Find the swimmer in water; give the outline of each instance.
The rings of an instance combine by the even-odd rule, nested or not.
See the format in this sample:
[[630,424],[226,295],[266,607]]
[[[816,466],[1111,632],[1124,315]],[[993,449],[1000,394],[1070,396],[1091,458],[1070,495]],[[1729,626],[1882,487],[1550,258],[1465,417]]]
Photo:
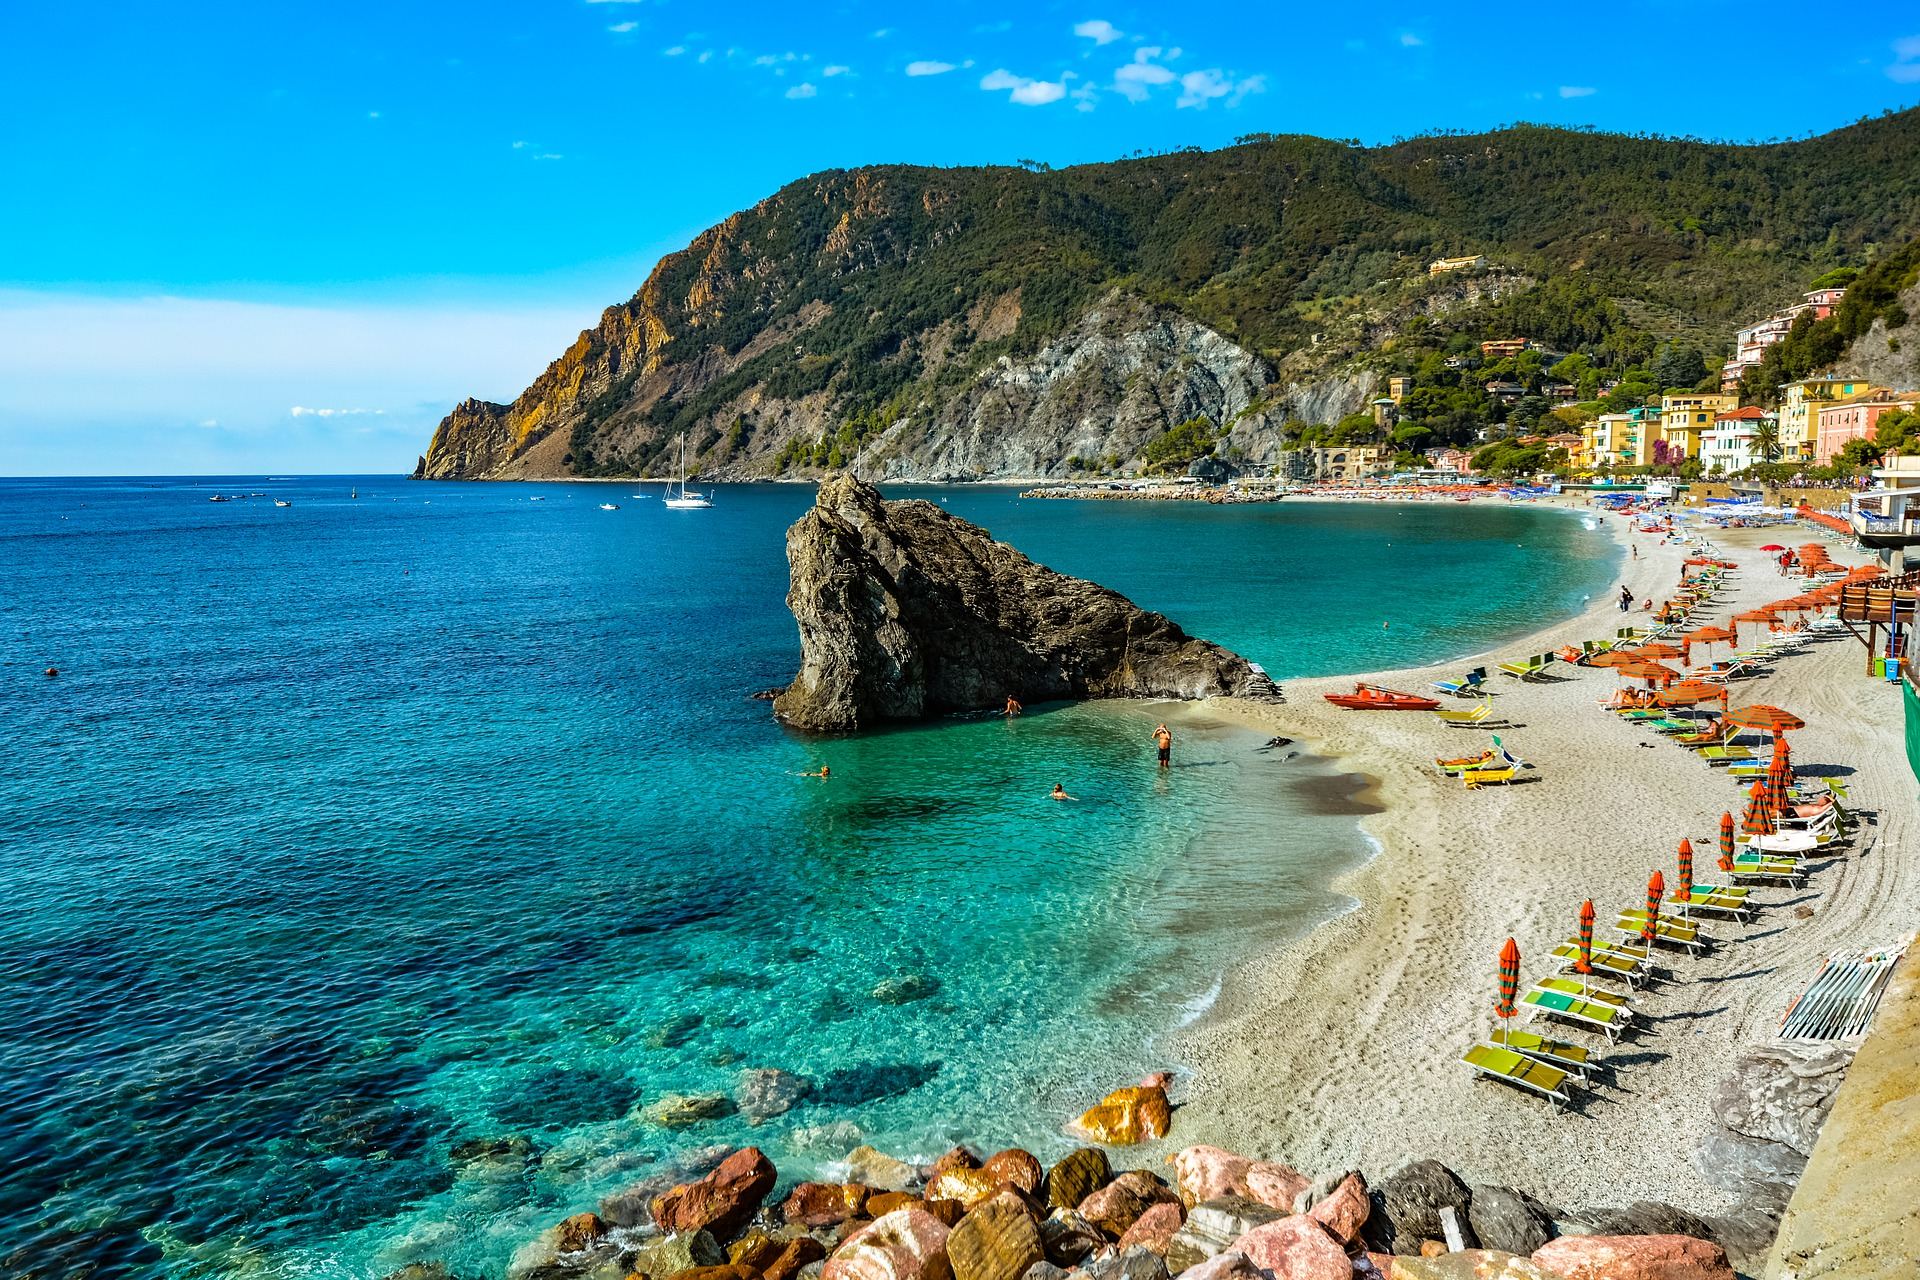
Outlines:
[[827,779],[830,775],[830,770],[829,766],[823,764],[819,770],[803,772],[797,775],[803,777]]
[[1050,798],[1056,801],[1067,801],[1076,800],[1077,798],[1065,792],[1063,785],[1057,782],[1050,793]]

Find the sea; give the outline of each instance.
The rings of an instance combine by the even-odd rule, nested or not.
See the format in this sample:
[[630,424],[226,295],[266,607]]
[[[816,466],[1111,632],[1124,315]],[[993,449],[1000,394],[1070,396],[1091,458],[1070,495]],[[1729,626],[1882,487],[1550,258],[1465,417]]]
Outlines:
[[[656,488],[605,484],[460,484],[368,476],[0,481],[0,1026],[0,1275],[380,1278],[411,1262],[437,1261],[468,1280],[497,1275],[540,1228],[719,1145],[759,1145],[791,1180],[822,1173],[858,1144],[927,1159],[956,1142],[1064,1153],[1063,1120],[1165,1060],[1166,1033],[1204,1014],[1228,966],[1345,909],[1330,883],[1365,858],[1363,780],[1243,728],[1152,703],[1048,705],[843,738],[784,731],[753,693],[786,680],[798,664],[782,535],[812,499],[806,486],[720,486],[710,511],[666,510]],[[1054,568],[1104,583],[1290,678],[1464,657],[1569,613],[1611,585],[1617,554],[1589,517],[1521,504],[1177,504],[1022,500],[1012,488],[912,489]],[[803,1076],[807,1095],[781,1115],[733,1111],[746,1072]],[[1153,766],[1153,721],[1179,711],[1173,769]],[[693,1124],[662,1123],[676,1096],[704,1098]]]

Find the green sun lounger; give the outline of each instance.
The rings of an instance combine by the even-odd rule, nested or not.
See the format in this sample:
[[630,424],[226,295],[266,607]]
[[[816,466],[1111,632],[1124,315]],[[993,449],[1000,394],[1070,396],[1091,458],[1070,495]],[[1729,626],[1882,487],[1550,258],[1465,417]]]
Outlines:
[[[1644,965],[1635,957],[1608,951],[1596,945],[1591,952],[1591,965],[1596,976],[1608,977],[1625,981],[1636,988],[1645,978]],[[1569,942],[1554,949],[1552,955],[1561,961],[1560,972],[1571,973],[1580,955],[1577,943]]]
[[1630,997],[1613,991],[1595,988],[1588,984],[1584,984],[1576,977],[1555,976],[1538,980],[1534,985],[1534,990],[1551,991],[1598,1003],[1609,1005],[1631,1012]]
[[1696,886],[1684,900],[1678,892],[1669,895],[1669,902],[1684,903],[1686,911],[1702,911],[1730,916],[1744,921],[1750,918],[1754,907],[1747,901],[1748,889],[1725,886]]
[[1546,670],[1557,659],[1553,653],[1535,655],[1514,661],[1497,664],[1499,670],[1522,680],[1530,680]]
[[1755,759],[1755,753],[1749,748],[1743,746],[1721,745],[1710,745],[1694,748],[1695,754],[1712,765],[1727,764]]
[[1736,882],[1744,880],[1769,881],[1783,881],[1797,887],[1805,882],[1806,873],[1799,860],[1790,858],[1774,858],[1750,855],[1739,855],[1734,858],[1734,869],[1728,875]]
[[1561,992],[1536,988],[1525,995],[1520,1002],[1529,1009],[1530,1016],[1540,1015],[1565,1021],[1606,1035],[1610,1042],[1616,1040],[1631,1018],[1628,1011],[1616,1005],[1586,1000]]
[[1570,1105],[1570,1099],[1563,1089],[1570,1075],[1557,1067],[1499,1046],[1484,1043],[1474,1045],[1462,1055],[1461,1061],[1475,1072],[1545,1097],[1553,1107]]
[[1584,1046],[1543,1036],[1533,1032],[1504,1027],[1494,1031],[1487,1042],[1496,1047],[1511,1050],[1544,1062],[1566,1072],[1582,1084],[1587,1083],[1588,1073],[1598,1062],[1591,1050]]

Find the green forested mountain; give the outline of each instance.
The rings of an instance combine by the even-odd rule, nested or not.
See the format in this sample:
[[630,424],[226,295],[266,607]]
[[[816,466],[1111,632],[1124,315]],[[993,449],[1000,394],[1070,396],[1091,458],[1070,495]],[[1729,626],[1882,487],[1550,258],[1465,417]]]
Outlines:
[[[1373,148],[1302,136],[1257,136],[1216,152],[1191,151],[1062,169],[877,167],[817,174],[791,184],[666,257],[632,299],[611,308],[511,406],[466,401],[444,421],[421,468],[424,475],[510,476],[657,472],[673,437],[685,432],[705,471],[742,476],[842,464],[881,477],[1059,473],[1093,458],[1126,469],[1171,428],[1197,422],[1247,458],[1267,456],[1304,423],[1333,422],[1363,407],[1380,378],[1489,337],[1526,336],[1606,371],[1689,347],[1712,363],[1735,327],[1793,297],[1824,269],[1870,263],[1920,235],[1920,109],[1791,143],[1745,146],[1522,126],[1488,134],[1430,136]],[[1432,258],[1485,254],[1484,270],[1429,277]],[[1459,433],[1459,404],[1436,439]]]

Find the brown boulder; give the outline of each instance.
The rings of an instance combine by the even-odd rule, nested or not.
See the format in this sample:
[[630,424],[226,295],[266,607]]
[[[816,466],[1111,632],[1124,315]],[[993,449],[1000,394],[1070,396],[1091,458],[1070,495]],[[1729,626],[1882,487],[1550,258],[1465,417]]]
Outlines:
[[695,1267],[674,1273],[665,1280],[761,1280],[760,1274],[751,1268],[730,1263],[712,1266]]
[[954,1200],[969,1209],[985,1200],[996,1191],[1000,1183],[984,1167],[952,1167],[936,1174],[930,1179],[925,1196],[930,1200]]
[[1166,1255],[1170,1240],[1185,1222],[1184,1208],[1176,1201],[1153,1204],[1139,1215],[1118,1241],[1118,1247],[1123,1253],[1130,1248],[1139,1247],[1162,1257]]
[[1171,1127],[1171,1108],[1164,1088],[1156,1086],[1134,1086],[1113,1091],[1069,1125],[1071,1131],[1092,1141],[1108,1145],[1129,1145],[1165,1137]]
[[786,1242],[785,1247],[760,1269],[764,1280],[792,1280],[804,1267],[827,1258],[827,1249],[820,1241],[812,1237],[803,1235]]
[[610,1230],[609,1224],[593,1212],[584,1212],[567,1218],[555,1227],[553,1237],[553,1246],[556,1253],[575,1253],[591,1248],[602,1240]]
[[956,1225],[966,1214],[966,1208],[960,1201],[949,1199],[930,1199],[924,1201],[924,1210],[949,1227]]
[[1108,1247],[1109,1241],[1101,1231],[1073,1210],[1057,1209],[1038,1226],[1047,1261],[1059,1267],[1069,1268],[1081,1265],[1093,1254]]
[[1350,1245],[1356,1241],[1370,1210],[1370,1200],[1365,1182],[1358,1173],[1352,1173],[1342,1180],[1332,1193],[1312,1205],[1307,1214],[1321,1223],[1340,1242]]
[[1654,1235],[1650,1236],[1573,1236],[1552,1240],[1533,1253],[1532,1262],[1568,1280],[1735,1280],[1735,1273],[1720,1246],[1686,1235]]
[[1198,1262],[1180,1274],[1188,1280],[1265,1280],[1264,1274],[1243,1254],[1229,1249]]
[[1233,1249],[1246,1255],[1254,1265],[1271,1274],[1275,1280],[1351,1280],[1353,1270],[1344,1250],[1317,1221],[1304,1215],[1294,1215],[1255,1228],[1233,1244]]
[[983,1163],[981,1170],[991,1178],[995,1185],[1010,1184],[1031,1195],[1039,1193],[1044,1175],[1044,1170],[1037,1158],[1024,1150],[1015,1148],[998,1152]]
[[826,1261],[820,1280],[951,1280],[952,1271],[946,1247],[950,1229],[926,1210],[905,1207],[879,1218],[848,1237]]
[[1309,1188],[1311,1180],[1290,1167],[1276,1162],[1254,1162],[1245,1173],[1246,1193],[1250,1198],[1291,1214],[1301,1192]]
[[1111,1165],[1105,1152],[1097,1147],[1084,1147],[1075,1150],[1051,1167],[1046,1174],[1047,1201],[1050,1206],[1074,1210],[1086,1197],[1112,1180]]
[[[1431,1257],[1403,1257],[1390,1259],[1390,1280],[1563,1280],[1557,1273],[1551,1272],[1526,1258],[1495,1250],[1470,1249]],[[1382,1259],[1388,1255],[1368,1255]]]
[[765,1232],[756,1229],[749,1231],[726,1249],[727,1262],[757,1271],[764,1270],[767,1263],[777,1256],[788,1242],[783,1239],[776,1239]]
[[777,1176],[773,1165],[759,1149],[748,1147],[732,1154],[708,1175],[693,1183],[680,1185],[654,1200],[652,1207],[654,1222],[670,1234],[706,1230],[724,1239],[740,1231],[773,1187]]
[[938,1158],[929,1169],[927,1176],[929,1181],[952,1169],[976,1169],[980,1167],[980,1159],[973,1151],[964,1145],[957,1145]]
[[863,1145],[850,1152],[845,1159],[848,1180],[890,1191],[906,1191],[920,1184],[919,1172],[914,1166],[881,1152],[870,1146]]
[[834,1225],[860,1215],[871,1192],[870,1188],[855,1184],[804,1182],[796,1185],[781,1207],[782,1217],[788,1224],[812,1229]]
[[910,1192],[898,1191],[887,1191],[871,1195],[866,1202],[865,1210],[869,1217],[876,1219],[899,1208],[910,1206],[924,1207],[924,1199]]
[[973,1208],[950,1234],[946,1245],[955,1280],[1019,1280],[1033,1264],[1044,1260],[1044,1249],[1031,1205],[1015,1193],[1005,1192],[992,1196]]
[[1082,1201],[1078,1211],[1081,1216],[1115,1239],[1121,1237],[1147,1209],[1157,1204],[1178,1202],[1178,1196],[1165,1184],[1144,1171],[1135,1170],[1120,1174],[1111,1182]]

